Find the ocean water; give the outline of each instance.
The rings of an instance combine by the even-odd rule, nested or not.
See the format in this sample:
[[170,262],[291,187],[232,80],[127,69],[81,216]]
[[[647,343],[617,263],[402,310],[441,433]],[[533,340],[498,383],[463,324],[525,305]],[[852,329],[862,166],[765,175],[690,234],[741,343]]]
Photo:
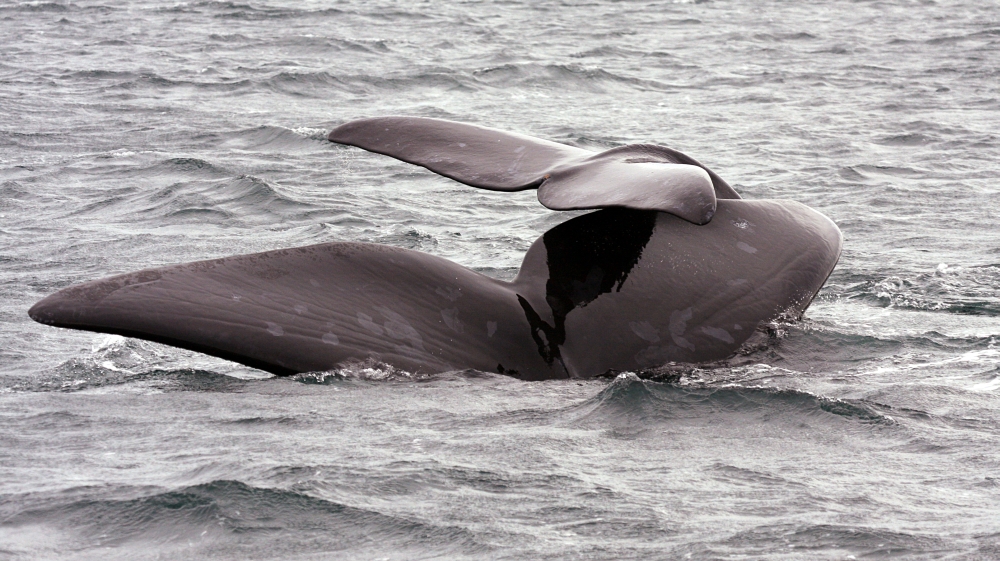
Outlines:
[[[1000,4],[994,0],[613,2],[173,1],[14,2],[0,1],[0,559],[1000,559],[1000,63]],[[471,189],[396,160],[325,142],[328,130],[350,119],[391,114],[446,118],[510,130],[595,150],[643,141],[671,146],[701,160],[749,199],[778,198],[798,200],[830,216],[845,233],[840,264],[801,322],[777,326],[753,352],[714,365],[675,365],[662,377],[530,382],[470,370],[423,377],[375,365],[278,379],[239,365],[151,343],[40,326],[25,315],[35,301],[73,283],[154,266],[331,241],[367,241],[425,251],[499,278],[513,278],[526,249],[541,233],[577,214],[548,211],[529,193],[495,193]]]

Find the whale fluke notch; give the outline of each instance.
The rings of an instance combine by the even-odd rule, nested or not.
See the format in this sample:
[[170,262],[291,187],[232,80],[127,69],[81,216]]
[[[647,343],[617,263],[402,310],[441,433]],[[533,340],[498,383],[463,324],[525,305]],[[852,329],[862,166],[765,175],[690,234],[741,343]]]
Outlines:
[[696,224],[706,224],[716,212],[716,199],[740,199],[739,195],[719,176],[690,157],[669,148],[644,144],[623,146],[599,153],[528,136],[475,125],[418,117],[381,117],[352,121],[335,128],[329,135],[329,140],[386,155],[417,165],[470,186],[499,191],[516,191],[537,188],[539,202],[555,211],[614,207],[667,212]]

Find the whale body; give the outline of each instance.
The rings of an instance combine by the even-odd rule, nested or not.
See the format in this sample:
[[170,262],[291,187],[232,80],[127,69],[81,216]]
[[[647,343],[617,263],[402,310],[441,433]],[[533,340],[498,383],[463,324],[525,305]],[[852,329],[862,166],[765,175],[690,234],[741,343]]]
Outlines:
[[414,373],[469,369],[496,372],[531,380],[602,375],[606,372],[650,368],[669,362],[701,362],[722,359],[734,354],[762,323],[801,315],[837,264],[843,240],[831,219],[795,201],[741,199],[729,185],[694,160],[668,148],[639,145],[597,153],[492,129],[430,119],[394,117],[349,122],[330,133],[331,140],[395,156],[477,187],[507,191],[538,188],[540,202],[554,208],[598,208],[550,229],[531,246],[514,281],[492,279],[437,256],[394,247],[362,243],[330,243],[149,269],[71,286],[40,301],[28,312],[34,320],[54,326],[125,335],[199,351],[281,375],[335,369],[354,361],[374,359]]

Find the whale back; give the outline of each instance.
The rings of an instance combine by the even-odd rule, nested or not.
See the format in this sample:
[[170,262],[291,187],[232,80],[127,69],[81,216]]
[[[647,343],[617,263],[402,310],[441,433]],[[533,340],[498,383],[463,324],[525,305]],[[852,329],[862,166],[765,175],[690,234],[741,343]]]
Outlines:
[[658,366],[668,362],[699,362],[722,359],[735,353],[761,323],[783,317],[798,318],[824,283],[840,257],[841,231],[826,217],[796,202],[723,200],[712,222],[700,227],[665,213],[610,208],[580,217],[551,229],[530,248],[514,284],[540,354],[547,362],[560,363],[571,376],[593,376],[604,372]]

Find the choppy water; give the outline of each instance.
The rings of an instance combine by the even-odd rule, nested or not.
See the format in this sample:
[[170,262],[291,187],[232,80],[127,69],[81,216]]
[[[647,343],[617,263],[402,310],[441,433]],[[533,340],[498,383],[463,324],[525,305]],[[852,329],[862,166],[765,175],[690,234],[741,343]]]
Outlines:
[[[853,558],[1000,559],[1000,5],[996,1],[710,2],[252,2],[1,2],[0,16],[0,559],[566,559],[848,559]],[[423,250],[504,279],[513,276],[530,242],[571,215],[542,209],[532,194],[479,192],[390,159],[326,143],[324,132],[348,119],[388,114],[443,117],[501,128],[595,149],[645,141],[669,145],[707,163],[747,198],[791,198],[831,215],[846,236],[842,262],[801,323],[783,327],[757,352],[714,368],[679,368],[658,382],[634,378],[527,383],[492,374],[460,372],[420,379],[378,368],[283,379],[173,348],[37,325],[25,313],[34,301],[68,284],[152,266],[336,240],[369,241]]]

